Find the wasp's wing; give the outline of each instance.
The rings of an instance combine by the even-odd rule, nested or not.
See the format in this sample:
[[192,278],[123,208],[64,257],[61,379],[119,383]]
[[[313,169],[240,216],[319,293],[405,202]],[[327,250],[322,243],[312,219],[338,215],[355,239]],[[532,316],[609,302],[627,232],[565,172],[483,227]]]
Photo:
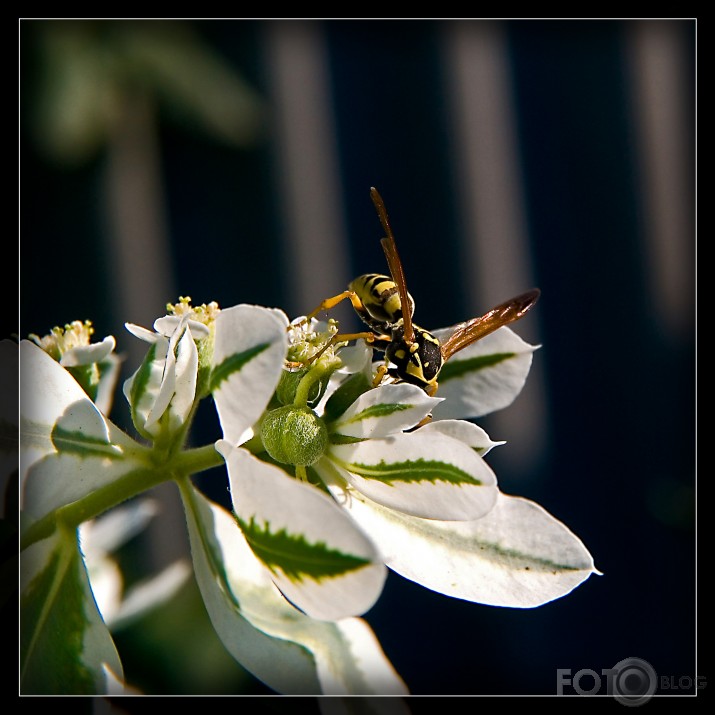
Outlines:
[[403,268],[397,249],[393,233],[390,226],[388,217],[384,203],[377,189],[371,187],[371,197],[376,208],[382,225],[387,237],[381,239],[381,244],[385,253],[391,275],[398,288],[402,309],[405,342],[410,345],[414,340],[414,334],[410,307],[411,303],[406,284]]
[[536,302],[540,294],[540,289],[533,289],[494,308],[481,317],[474,318],[457,325],[452,333],[441,345],[442,361],[446,362],[452,355],[503,326],[520,319]]

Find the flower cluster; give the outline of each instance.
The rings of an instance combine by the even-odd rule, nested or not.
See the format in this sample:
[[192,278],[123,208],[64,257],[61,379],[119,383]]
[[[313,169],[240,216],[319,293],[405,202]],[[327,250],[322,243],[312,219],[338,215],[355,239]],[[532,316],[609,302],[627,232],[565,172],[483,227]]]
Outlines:
[[[504,495],[484,457],[495,444],[476,424],[452,417],[455,408],[441,409],[450,398],[431,397],[414,385],[403,383],[373,385],[371,351],[365,343],[347,347],[335,341],[335,327],[300,319],[289,326],[288,365],[302,364],[298,372],[283,371],[276,395],[258,425],[262,447],[249,443],[250,453],[235,436],[246,433],[247,424],[231,419],[225,406],[243,401],[237,386],[214,394],[225,438],[217,445],[226,460],[235,515],[256,555],[266,564],[278,588],[296,605],[314,618],[333,619],[366,612],[379,596],[385,577],[385,566],[429,588],[451,596],[493,605],[531,607],[564,595],[594,571],[592,559],[583,545],[566,527],[530,501]],[[443,390],[461,395],[462,416],[486,414],[492,405],[512,402],[524,383],[534,349],[505,326],[453,358],[462,364]]]
[[[361,618],[379,598],[389,569],[428,588],[453,597],[484,604],[528,608],[559,598],[596,572],[589,552],[570,530],[534,502],[502,493],[484,456],[498,444],[469,419],[509,405],[519,394],[530,368],[534,348],[505,326],[454,355],[440,382],[438,397],[396,379],[379,380],[369,343],[344,340],[336,322],[302,318],[290,322],[283,311],[245,304],[221,309],[214,303],[194,307],[183,297],[148,329],[128,323],[127,330],[150,346],[141,365],[123,385],[138,439],[116,428],[96,399],[105,364],[114,359],[114,337],[91,344],[92,324],[76,322],[21,344],[23,525],[23,608],[42,608],[43,584],[56,578],[55,563],[65,563],[66,578],[57,585],[90,595],[100,589],[99,563],[105,574],[112,572],[106,549],[92,548],[93,520],[106,510],[166,480],[177,484],[186,512],[196,577],[213,624],[228,650],[248,669],[280,692],[312,692],[401,694],[407,690]],[[79,661],[77,690],[97,693],[122,680],[121,667],[107,628],[109,606],[98,612],[95,599],[86,602],[80,637],[50,633],[37,623],[31,623],[23,681],[31,691],[48,687],[40,674],[44,659],[35,646],[61,639],[76,650],[57,654]],[[214,444],[188,449],[185,440],[199,401],[212,396],[223,434]],[[192,475],[221,463],[226,464],[233,514],[208,500],[191,482]],[[86,547],[80,553],[75,534],[81,524]],[[112,613],[122,612],[115,588]]]

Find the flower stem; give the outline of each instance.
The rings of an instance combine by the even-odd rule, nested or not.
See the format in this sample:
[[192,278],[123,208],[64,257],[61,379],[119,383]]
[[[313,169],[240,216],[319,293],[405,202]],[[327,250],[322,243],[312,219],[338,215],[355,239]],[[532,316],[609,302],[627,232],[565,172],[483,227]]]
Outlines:
[[173,460],[172,463],[176,471],[186,475],[195,474],[223,464],[224,462],[223,458],[216,450],[214,444],[210,444],[201,447],[185,450],[177,454]]
[[224,460],[212,445],[186,450],[176,454],[165,464],[146,464],[131,471],[107,485],[74,502],[61,507],[45,515],[26,529],[21,538],[21,550],[51,535],[58,525],[69,528],[77,528],[81,523],[96,517],[117,505],[166,481],[177,480],[222,464]]
[[294,405],[303,407],[307,405],[312,386],[321,379],[328,371],[317,362],[301,380],[296,390]]

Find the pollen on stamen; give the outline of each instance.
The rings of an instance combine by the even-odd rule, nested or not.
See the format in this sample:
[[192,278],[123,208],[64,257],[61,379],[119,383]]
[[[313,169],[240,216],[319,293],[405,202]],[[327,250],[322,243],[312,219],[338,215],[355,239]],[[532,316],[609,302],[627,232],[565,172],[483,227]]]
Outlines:
[[289,345],[286,362],[289,368],[304,366],[313,362],[318,359],[331,361],[337,359],[335,352],[339,347],[343,347],[346,343],[333,340],[339,331],[338,322],[333,319],[323,322],[314,321],[308,322],[303,319],[299,319],[292,322],[288,329]]
[[59,360],[67,352],[73,348],[90,345],[90,340],[95,331],[91,321],[87,320],[83,321],[76,320],[62,327],[56,326],[51,329],[50,333],[42,337],[32,333],[28,337],[53,358]]
[[196,306],[191,305],[191,297],[187,296],[180,296],[178,303],[174,304],[168,303],[166,307],[167,313],[179,317],[187,315],[193,320],[209,326],[216,318],[221,309],[215,300],[208,304],[203,304]]

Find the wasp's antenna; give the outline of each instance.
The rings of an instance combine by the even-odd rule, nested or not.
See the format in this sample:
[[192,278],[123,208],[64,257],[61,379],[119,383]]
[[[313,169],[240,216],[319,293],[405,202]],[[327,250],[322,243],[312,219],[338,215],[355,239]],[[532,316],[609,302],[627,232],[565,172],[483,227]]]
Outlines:
[[401,303],[404,332],[404,341],[410,346],[414,341],[414,331],[412,325],[412,320],[409,297],[402,265],[397,249],[393,233],[391,229],[386,209],[382,198],[375,187],[371,187],[370,191],[371,197],[386,235],[387,236],[380,241],[386,256],[391,275],[398,288]]

